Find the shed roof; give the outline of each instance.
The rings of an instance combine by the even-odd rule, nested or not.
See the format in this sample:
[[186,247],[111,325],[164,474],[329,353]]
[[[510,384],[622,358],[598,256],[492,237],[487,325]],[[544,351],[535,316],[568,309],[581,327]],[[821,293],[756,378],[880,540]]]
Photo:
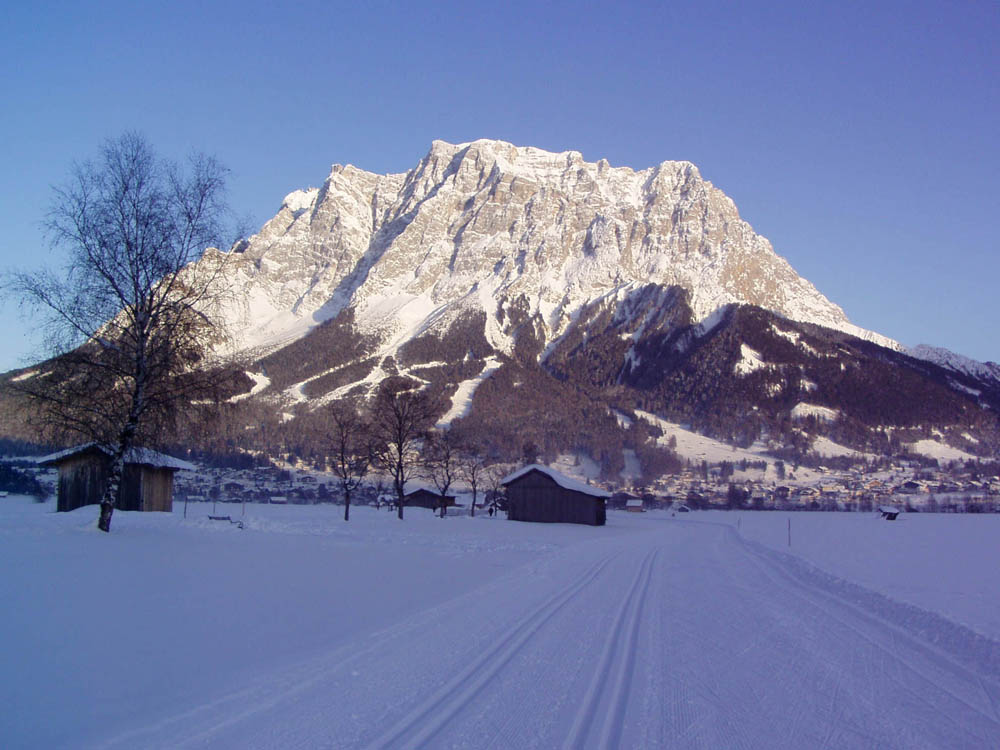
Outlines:
[[[134,447],[126,455],[125,464],[148,466],[154,468],[163,468],[177,470],[197,470],[194,465],[186,461],[146,448]],[[95,450],[102,452],[109,457],[113,455],[113,448],[94,442],[77,446],[37,459],[37,463],[41,465],[56,465],[64,460],[73,456]]]
[[[404,497],[408,497],[423,492],[438,497],[442,496],[440,490],[426,485],[414,484],[407,482],[404,487]],[[454,499],[456,495],[452,494],[446,494],[445,497]]]
[[535,464],[530,464],[506,476],[500,483],[505,486],[532,471],[538,471],[546,475],[563,488],[596,497],[605,498],[611,497],[611,493],[605,490],[570,478],[546,466]]

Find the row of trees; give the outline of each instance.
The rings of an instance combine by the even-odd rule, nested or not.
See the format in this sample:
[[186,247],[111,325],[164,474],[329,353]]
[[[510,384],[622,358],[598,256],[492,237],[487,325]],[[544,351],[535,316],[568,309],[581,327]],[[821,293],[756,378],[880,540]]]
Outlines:
[[377,470],[390,478],[398,516],[402,520],[407,484],[416,479],[426,480],[435,487],[441,499],[440,506],[443,516],[446,496],[458,482],[465,482],[472,495],[471,512],[474,516],[480,491],[486,486],[495,489],[505,471],[504,465],[491,464],[487,455],[478,445],[462,441],[453,431],[434,429],[434,423],[441,411],[441,405],[425,392],[387,381],[380,388],[367,414],[344,402],[337,402],[329,409],[329,428],[326,436],[327,466],[336,477],[344,500],[344,520],[349,521],[351,497],[361,486],[370,471]]

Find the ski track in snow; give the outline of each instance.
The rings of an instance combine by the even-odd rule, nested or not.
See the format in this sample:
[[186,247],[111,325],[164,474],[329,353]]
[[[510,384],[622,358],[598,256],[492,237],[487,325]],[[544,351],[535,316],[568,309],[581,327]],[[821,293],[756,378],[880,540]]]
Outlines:
[[256,682],[193,709],[111,739],[99,747],[244,748],[551,748],[659,747],[794,748],[991,748],[1000,746],[1000,683],[987,664],[980,673],[965,660],[908,632],[905,623],[888,620],[804,567],[789,567],[784,556],[747,541],[723,523],[662,519],[637,532],[578,543],[381,631],[360,636],[308,661],[260,676]]

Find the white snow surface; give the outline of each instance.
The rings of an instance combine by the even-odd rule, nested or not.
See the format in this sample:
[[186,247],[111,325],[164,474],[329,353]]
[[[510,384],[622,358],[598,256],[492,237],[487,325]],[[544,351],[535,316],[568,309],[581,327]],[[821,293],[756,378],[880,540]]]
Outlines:
[[812,451],[822,456],[833,457],[850,456],[855,457],[865,455],[853,449],[839,444],[824,436],[817,436],[814,440],[811,446]]
[[492,357],[487,359],[483,370],[476,376],[460,383],[452,399],[452,404],[448,411],[444,414],[437,424],[439,428],[448,427],[455,419],[466,417],[470,409],[474,394],[479,385],[496,371],[502,365],[499,359]]
[[801,419],[810,416],[814,416],[823,421],[832,422],[836,421],[839,415],[838,411],[834,409],[804,402],[800,402],[791,409],[790,416],[794,419]]
[[676,452],[683,458],[697,462],[705,461],[711,464],[724,461],[737,462],[745,459],[749,461],[764,461],[771,465],[776,460],[763,454],[764,446],[757,446],[751,450],[733,447],[715,439],[694,432],[679,424],[669,421],[649,412],[635,410],[637,417],[660,428],[664,432],[657,442],[662,445],[667,445],[672,436],[676,442]]
[[270,380],[264,373],[255,373],[251,371],[245,371],[245,374],[252,380],[254,384],[249,392],[230,397],[229,401],[234,403],[254,396],[267,388],[270,384]]
[[741,357],[734,367],[734,371],[736,375],[746,375],[758,370],[767,368],[768,366],[759,353],[745,344],[741,344]]
[[192,504],[171,514],[117,512],[110,536],[94,530],[95,507],[59,514],[22,496],[0,500],[0,596],[5,605],[0,620],[0,740],[5,748],[577,748],[601,747],[656,748],[992,748],[1000,746],[1000,602],[997,598],[1000,516],[907,515],[891,524],[870,515],[833,514],[609,512],[606,527],[517,523],[484,516],[435,518],[428,510],[408,509],[402,523],[392,514],[358,506],[347,524],[334,506],[246,506],[245,529],[207,519],[211,504]]
[[928,457],[946,461],[958,460],[962,461],[969,460],[977,460],[976,456],[933,439],[923,439],[907,446],[912,450],[917,453]]

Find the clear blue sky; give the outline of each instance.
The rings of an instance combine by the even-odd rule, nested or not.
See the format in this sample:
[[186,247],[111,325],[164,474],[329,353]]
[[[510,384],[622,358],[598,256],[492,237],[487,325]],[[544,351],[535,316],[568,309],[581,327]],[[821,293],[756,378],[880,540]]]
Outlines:
[[[642,168],[673,158],[693,161],[705,176],[734,199],[745,219],[856,323],[911,345],[929,342],[981,360],[1000,361],[998,317],[1000,180],[1000,2],[961,2],[507,3],[174,2],[153,8],[142,2],[76,2],[7,3],[0,13],[0,267],[32,267],[50,258],[39,225],[51,197],[51,186],[64,182],[72,162],[92,156],[104,138],[137,128],[165,155],[180,159],[192,148],[214,154],[232,169],[231,204],[259,225],[275,213],[288,191],[321,184],[332,163],[349,163],[377,173],[406,171],[424,155],[435,137],[459,143],[486,136],[557,151],[580,150],[586,159]],[[0,370],[22,363],[34,344],[30,328],[9,304],[0,311]]]

